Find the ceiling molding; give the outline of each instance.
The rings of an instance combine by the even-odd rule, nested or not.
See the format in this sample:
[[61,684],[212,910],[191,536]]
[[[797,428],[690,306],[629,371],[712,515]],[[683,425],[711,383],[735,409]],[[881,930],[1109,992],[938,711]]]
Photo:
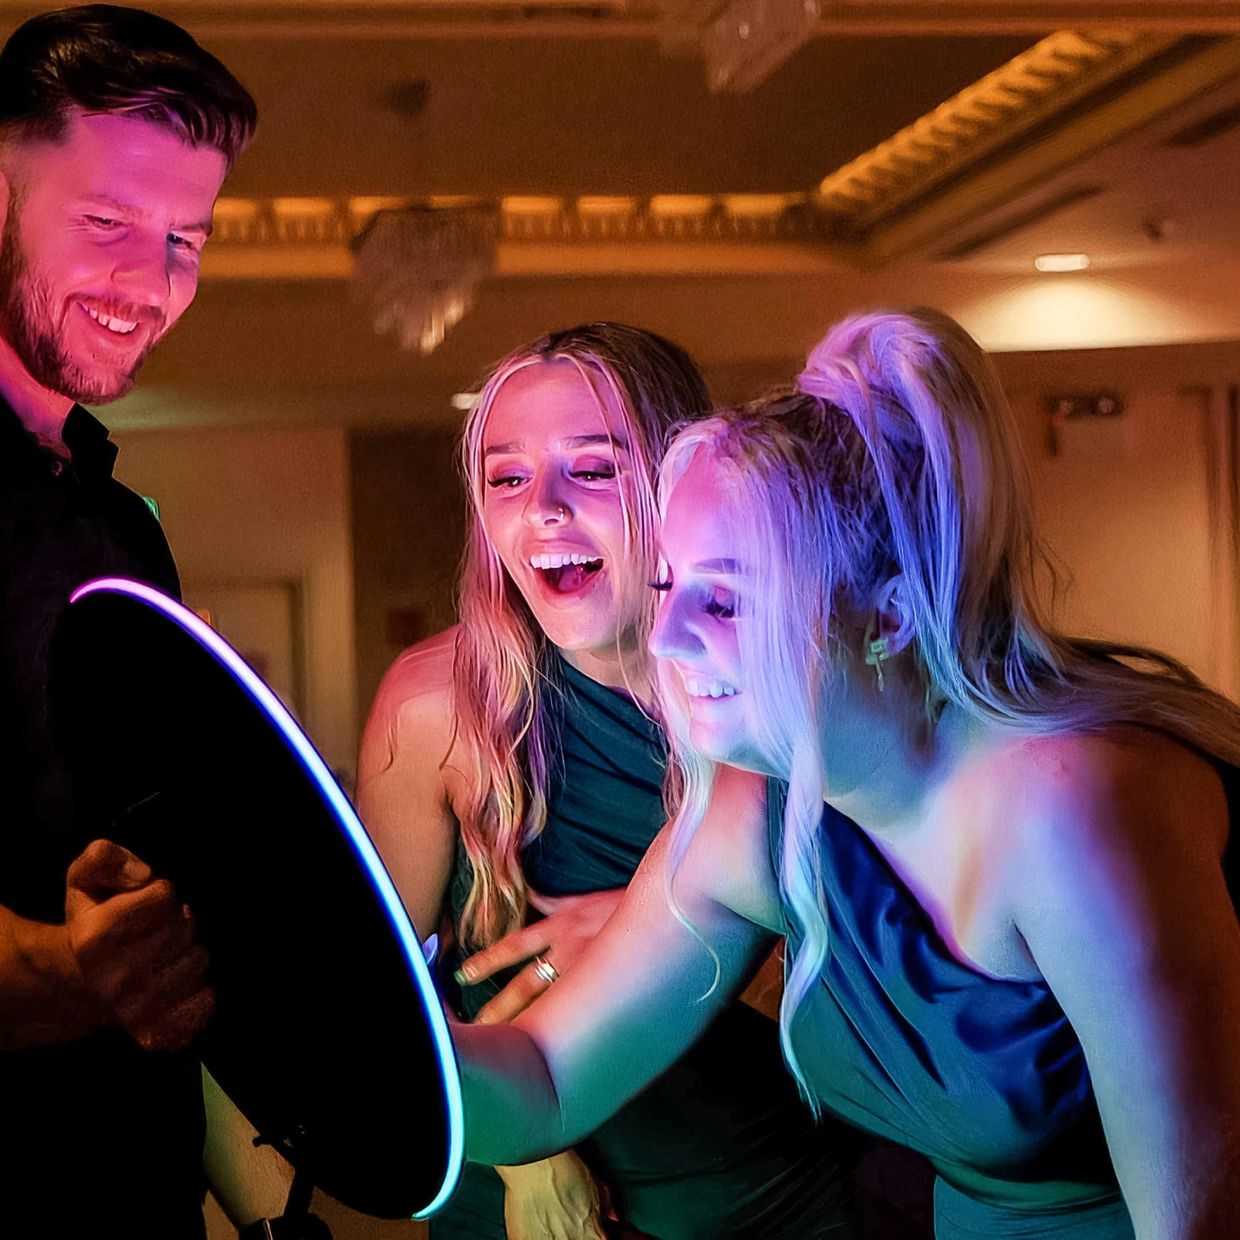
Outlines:
[[1007,237],[1012,236],[1030,226],[1046,220],[1059,212],[1097,197],[1105,192],[1101,185],[1086,184],[1073,185],[1044,197],[1010,214],[1000,214],[987,220],[981,228],[955,240],[938,253],[937,257],[951,260],[969,257],[984,250]]
[[828,227],[838,236],[855,238],[857,260],[872,267],[930,246],[940,249],[953,230],[976,222],[1092,154],[1128,136],[1240,74],[1240,39],[1167,39],[1154,35],[1060,33],[1043,41],[821,182],[819,203],[833,221]]
[[1174,41],[1156,36],[1120,32],[1080,33],[1059,30],[825,178],[818,187],[821,208],[838,219],[842,227],[860,238],[947,179],[977,164],[987,156],[1063,112],[1078,101],[1168,49]]
[[499,212],[497,275],[697,274],[788,273],[827,269],[841,254],[830,232],[830,221],[817,210],[809,193],[788,194],[662,195],[651,197],[508,197],[488,203],[478,199],[443,197],[419,200],[384,198],[222,198],[217,202],[212,239],[204,257],[203,279],[342,278],[353,274],[351,245],[377,211],[408,206],[447,210],[457,206],[491,205]]

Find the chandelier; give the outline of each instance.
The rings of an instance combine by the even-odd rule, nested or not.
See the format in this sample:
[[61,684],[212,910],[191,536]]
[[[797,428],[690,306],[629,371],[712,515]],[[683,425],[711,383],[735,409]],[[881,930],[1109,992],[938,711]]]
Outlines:
[[378,211],[354,241],[355,267],[359,288],[373,308],[375,329],[382,334],[395,329],[403,348],[426,355],[434,350],[472,305],[478,284],[493,272],[499,216],[495,206],[414,206]]
[[661,0],[661,39],[664,50],[674,55],[699,48],[705,58],[708,88],[713,92],[743,93],[758,86],[813,36],[819,28],[823,0]]

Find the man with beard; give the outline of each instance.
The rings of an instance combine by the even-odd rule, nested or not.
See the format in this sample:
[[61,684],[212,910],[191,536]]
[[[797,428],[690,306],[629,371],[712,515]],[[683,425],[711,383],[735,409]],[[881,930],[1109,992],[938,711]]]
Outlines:
[[95,5],[40,15],[18,29],[0,53],[0,773],[7,803],[0,830],[0,1231],[14,1235],[188,1237],[202,1234],[202,1100],[198,1065],[184,1050],[213,1005],[189,912],[139,858],[105,840],[81,851],[69,774],[54,741],[46,700],[48,642],[55,620],[75,585],[114,572],[178,592],[177,572],[158,523],[142,500],[111,477],[116,451],[104,427],[76,402],[110,402],[129,391],[142,361],[192,301],[215,198],[226,174],[254,131],[255,103],[230,73],[178,26],[138,10]]

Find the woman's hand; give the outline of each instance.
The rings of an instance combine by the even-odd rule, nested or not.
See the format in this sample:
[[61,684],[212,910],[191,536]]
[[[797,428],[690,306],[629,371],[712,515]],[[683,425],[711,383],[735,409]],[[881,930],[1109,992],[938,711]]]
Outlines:
[[[712,801],[677,874],[677,898],[696,934],[682,923],[666,899],[670,835],[664,830],[650,847],[625,895],[578,962],[514,1023],[461,1026],[454,1031],[466,1116],[466,1155],[471,1161],[493,1166],[525,1162],[576,1145],[676,1061],[736,994],[774,938],[765,925],[778,915],[778,893],[765,828],[765,781],[759,776],[724,767],[712,790]],[[610,894],[589,899],[597,912]]]
[[539,971],[537,957],[548,964],[556,974],[564,972],[591,942],[619,904],[624,894],[624,887],[580,895],[551,898],[530,891],[530,904],[545,915],[543,919],[509,935],[464,961],[457,976],[462,985],[472,985],[484,980],[500,970],[528,960],[532,962],[479,1011],[474,1023],[487,1024],[508,1022],[524,1010],[552,983]]
[[604,1240],[602,1217],[603,1209],[599,1189],[590,1172],[575,1153],[568,1151],[532,1164],[495,1168],[505,1183],[505,1221],[508,1240]]

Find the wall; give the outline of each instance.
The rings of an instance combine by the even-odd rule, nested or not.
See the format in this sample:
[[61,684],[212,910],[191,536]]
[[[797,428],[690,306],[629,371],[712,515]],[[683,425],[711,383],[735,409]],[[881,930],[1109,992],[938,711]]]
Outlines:
[[450,431],[411,430],[377,433],[355,433],[350,448],[354,563],[356,586],[357,681],[359,706],[363,720],[385,669],[406,645],[451,625],[455,621],[454,594],[464,530],[464,497],[455,466],[455,439]]
[[354,769],[357,739],[352,546],[348,497],[347,437],[343,429],[274,430],[222,429],[125,431],[116,436],[121,449],[116,473],[127,485],[158,500],[164,526],[180,567],[186,601],[218,594],[221,588],[287,583],[300,599],[301,722],[331,766],[348,774]]
[[[1226,376],[1240,377],[1240,349],[1235,345],[1195,349],[1110,350],[1079,354],[1053,353],[998,358],[1029,451],[1039,525],[1066,586],[1058,610],[1063,629],[1072,632],[1150,645],[1176,656],[1218,689],[1235,696],[1240,689],[1235,658],[1236,618],[1233,568],[1223,563],[1221,515],[1211,497],[1210,474],[1221,469],[1219,437],[1210,424],[1225,396]],[[1127,409],[1120,418],[1068,422],[1057,432],[1057,452],[1051,452],[1047,400],[1056,393],[1110,389],[1123,397]]]
[[[1056,456],[1043,452],[1034,458],[1035,497],[1040,524],[1047,544],[1068,571],[1067,588],[1060,611],[1066,629],[1088,635],[1140,642],[1171,652],[1208,679],[1217,678],[1211,640],[1205,451],[1198,431],[1196,402],[1173,391],[1131,392],[1127,413],[1120,419],[1070,424],[1057,434],[1061,444]],[[1026,398],[1017,403],[1027,426],[1042,422],[1040,402]]]

